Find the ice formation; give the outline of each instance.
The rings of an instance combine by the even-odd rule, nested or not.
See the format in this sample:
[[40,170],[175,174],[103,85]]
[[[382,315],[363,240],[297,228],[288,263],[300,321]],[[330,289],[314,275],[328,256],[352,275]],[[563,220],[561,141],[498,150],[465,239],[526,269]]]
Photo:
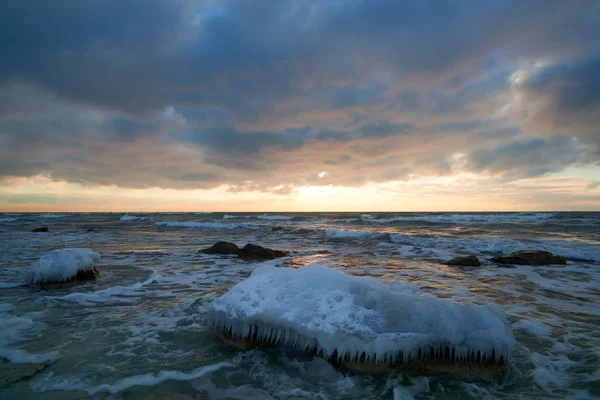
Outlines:
[[418,364],[423,360],[438,360],[443,364],[472,364],[505,366],[514,345],[513,334],[502,310],[495,305],[460,304],[440,299],[405,285],[395,285],[393,290],[374,279],[348,276],[339,271],[314,264],[300,269],[277,268],[266,266],[257,268],[248,279],[238,284],[225,294],[212,302],[208,309],[210,322],[219,333],[228,338],[259,343],[281,344],[322,354],[326,358],[344,362],[395,367],[399,365]]
[[47,282],[59,282],[68,281],[75,278],[80,271],[91,271],[100,259],[100,254],[89,249],[85,248],[66,248],[52,251],[44,255],[36,262],[32,264],[29,270],[29,282],[33,284]]

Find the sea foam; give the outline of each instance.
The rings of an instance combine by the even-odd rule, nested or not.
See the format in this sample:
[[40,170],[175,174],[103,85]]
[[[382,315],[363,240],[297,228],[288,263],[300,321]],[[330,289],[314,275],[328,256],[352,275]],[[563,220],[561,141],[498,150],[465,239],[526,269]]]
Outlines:
[[339,271],[315,264],[299,269],[278,268],[265,266],[255,269],[251,276],[211,303],[208,309],[209,320],[216,329],[234,338],[251,339],[260,342],[278,343],[306,350],[321,351],[326,358],[334,357],[356,361],[363,359],[376,363],[401,363],[415,359],[422,354],[427,358],[430,350],[445,349],[447,356],[450,351],[453,359],[468,358],[479,354],[488,361],[501,362],[508,359],[514,345],[513,334],[502,310],[496,305],[459,304],[448,300],[442,300],[418,290],[393,290],[370,278],[348,276]]

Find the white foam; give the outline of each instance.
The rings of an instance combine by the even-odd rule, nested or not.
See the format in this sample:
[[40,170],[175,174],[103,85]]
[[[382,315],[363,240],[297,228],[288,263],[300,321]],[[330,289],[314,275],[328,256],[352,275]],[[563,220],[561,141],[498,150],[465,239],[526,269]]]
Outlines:
[[173,227],[194,228],[217,229],[237,229],[245,225],[240,224],[227,223],[211,222],[197,222],[187,221],[183,222],[173,221],[163,221],[159,222],[155,222],[157,226]]
[[40,214],[39,217],[46,218],[62,218],[67,217],[72,215],[74,214],[56,214],[48,213],[46,214]]
[[569,386],[572,381],[572,377],[568,370],[572,367],[576,367],[578,363],[569,359],[566,355],[553,356],[555,355],[546,356],[536,353],[531,356],[531,360],[534,366],[533,377],[534,383],[548,393],[553,393],[554,389],[561,389]]
[[339,357],[359,357],[363,352],[371,361],[396,360],[401,351],[404,357],[415,357],[421,348],[448,346],[455,349],[457,356],[465,356],[472,351],[490,355],[493,348],[497,357],[508,357],[514,345],[513,335],[501,309],[495,305],[458,304],[447,300],[441,300],[423,292],[390,290],[374,279],[348,276],[339,271],[313,264],[299,269],[264,267],[256,268],[250,277],[210,304],[208,311],[210,322],[219,329],[230,330],[234,336],[248,336],[255,333],[260,340],[272,340],[303,349],[316,348],[323,351],[327,358],[337,349]]
[[466,223],[509,223],[520,222],[543,221],[555,216],[551,213],[505,213],[503,214],[452,214],[436,215],[414,216],[415,220],[437,223],[465,224]]
[[132,215],[130,215],[126,213],[126,214],[121,217],[120,220],[121,221],[130,221],[146,219],[144,217],[140,217]]
[[290,220],[294,218],[290,216],[273,215],[269,215],[265,214],[261,216],[256,217],[259,219],[268,220]]
[[[26,337],[31,335],[32,331],[35,331],[36,323],[31,319],[23,316],[17,317],[7,314],[0,314],[0,358],[5,358],[14,363],[44,363],[56,357],[57,352],[49,352],[41,354],[30,354],[17,348],[12,348],[8,346],[17,343]],[[4,312],[11,308],[6,307],[0,311]]]
[[169,380],[182,381],[193,380],[222,369],[234,366],[234,364],[227,362],[222,362],[214,364],[203,366],[188,372],[184,372],[173,370],[161,371],[156,374],[150,373],[124,378],[112,384],[103,384],[93,387],[88,386],[75,379],[68,379],[64,380],[58,379],[51,373],[46,374],[30,383],[33,390],[39,392],[43,392],[55,390],[79,390],[86,391],[89,395],[93,395],[103,392],[107,392],[115,394],[136,386],[154,386]]
[[15,217],[12,218],[8,217],[6,218],[0,218],[0,223],[4,223],[13,222],[19,220],[19,218]]
[[[581,242],[550,240],[522,241],[509,238],[498,238],[490,237],[468,238],[430,237],[398,234],[391,234],[390,238],[393,243],[414,246],[419,248],[436,249],[450,249],[455,252],[474,253],[484,253],[503,254],[523,250],[542,250],[561,255],[568,259],[582,261],[600,261],[600,247]],[[400,251],[405,252],[409,249],[402,247]],[[365,235],[366,239],[372,238]]]
[[512,324],[512,329],[522,330],[540,338],[549,338],[551,330],[547,327],[543,325],[534,322],[530,320],[522,319]]
[[394,387],[393,392],[393,400],[414,400],[415,396],[418,395],[429,392],[430,388],[429,379],[426,377],[412,377],[410,380],[411,386],[405,386],[403,385]]
[[72,293],[59,297],[60,299],[77,302],[82,305],[88,306],[103,303],[115,302],[126,303],[134,303],[137,301],[128,298],[131,297],[140,296],[144,294],[142,288],[147,285],[151,284],[162,277],[157,272],[153,272],[144,282],[138,282],[128,286],[116,286],[94,292],[86,293]]
[[372,239],[377,238],[382,236],[382,234],[377,232],[362,231],[354,230],[349,230],[333,228],[329,228],[326,233],[326,237],[334,239]]
[[42,256],[39,261],[32,264],[28,272],[29,277],[27,282],[34,283],[69,280],[74,277],[78,271],[89,270],[100,261],[100,254],[89,249],[85,248],[66,248],[52,251]]
[[446,249],[426,248],[415,246],[404,245],[400,247],[397,251],[400,257],[405,258],[414,259],[412,258],[427,259],[435,259],[447,261],[454,257],[454,252]]

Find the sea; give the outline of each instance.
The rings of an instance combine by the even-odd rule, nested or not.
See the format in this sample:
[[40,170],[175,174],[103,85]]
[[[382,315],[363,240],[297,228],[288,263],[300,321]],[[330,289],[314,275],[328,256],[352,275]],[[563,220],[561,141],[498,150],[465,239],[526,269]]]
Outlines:
[[[600,212],[487,213],[214,213],[0,213],[0,385],[0,399],[494,399],[600,399]],[[506,375],[497,382],[465,382],[441,376],[419,376],[400,371],[365,374],[336,369],[327,361],[311,354],[282,348],[257,348],[244,351],[228,346],[213,334],[207,323],[207,306],[262,265],[296,269],[314,263],[340,270],[349,275],[373,277],[388,285],[406,282],[438,297],[458,302],[496,303],[504,312],[512,328],[516,343]],[[41,291],[26,284],[28,267],[46,253],[59,248],[89,248],[101,254],[99,266],[103,279],[66,289]],[[287,257],[263,262],[247,262],[234,257],[197,253],[218,241],[231,241],[240,246],[250,243],[292,252]],[[567,266],[499,266],[490,261],[490,257],[520,250],[544,250],[567,257]],[[479,267],[452,267],[444,262],[458,255],[476,255],[483,264]],[[50,232],[36,233],[32,229],[46,226]]]

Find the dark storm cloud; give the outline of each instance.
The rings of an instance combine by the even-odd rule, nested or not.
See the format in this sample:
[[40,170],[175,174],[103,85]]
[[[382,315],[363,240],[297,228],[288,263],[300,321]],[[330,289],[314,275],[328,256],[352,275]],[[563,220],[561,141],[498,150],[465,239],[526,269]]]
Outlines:
[[517,83],[516,90],[522,98],[521,109],[529,114],[531,126],[540,130],[552,133],[568,133],[588,139],[598,145],[600,151],[600,56],[595,58],[580,60],[567,64],[560,64],[548,66],[532,73]]
[[[226,182],[237,188],[290,193],[292,185],[329,183],[347,185],[402,178],[410,174],[449,173],[451,168],[435,169],[453,153],[472,153],[472,169],[508,175],[534,175],[563,168],[584,159],[584,155],[551,135],[572,135],[592,143],[597,143],[600,48],[599,7],[596,1],[487,1],[483,2],[433,1],[398,2],[378,0],[318,1],[225,0],[221,1],[26,0],[0,4],[0,177],[42,174],[69,181],[135,187],[213,187]],[[527,128],[496,114],[515,92],[525,101],[512,107],[529,117]],[[533,62],[539,59],[556,60],[514,85],[508,80],[524,60]],[[536,152],[526,135],[549,136],[537,144],[546,150],[533,159],[540,164],[525,166],[526,153],[519,153],[521,146]],[[328,171],[327,179],[317,179],[319,171]]]
[[493,148],[475,150],[470,154],[468,168],[473,171],[478,172],[484,171],[496,175],[501,175],[507,179],[530,178],[561,170],[581,160],[584,150],[580,142],[570,137],[558,136],[550,139],[539,138],[516,141]]

